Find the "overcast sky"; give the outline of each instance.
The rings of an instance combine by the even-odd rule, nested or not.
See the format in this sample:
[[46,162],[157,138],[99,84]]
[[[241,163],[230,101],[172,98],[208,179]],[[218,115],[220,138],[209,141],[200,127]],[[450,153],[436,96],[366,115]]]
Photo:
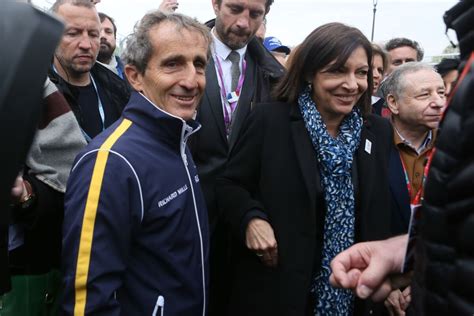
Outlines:
[[[337,21],[357,27],[370,39],[372,26],[373,6],[374,0],[275,0],[267,17],[267,36],[277,36],[285,45],[292,46],[299,44],[313,29],[325,23]],[[424,47],[426,57],[441,54],[443,49],[450,44],[445,35],[445,28],[442,18],[444,12],[453,6],[458,0],[378,0],[376,16],[374,42],[383,42],[393,37],[406,37],[417,40]],[[107,14],[115,19],[118,29],[118,37],[122,38],[132,32],[134,24],[148,11],[157,8],[162,0],[103,0],[97,6],[98,10]],[[195,17],[200,21],[204,22],[214,17],[211,0],[180,0],[178,12]],[[34,0],[31,2],[43,8],[51,6],[54,0]],[[450,37],[456,42],[455,34],[450,31]]]

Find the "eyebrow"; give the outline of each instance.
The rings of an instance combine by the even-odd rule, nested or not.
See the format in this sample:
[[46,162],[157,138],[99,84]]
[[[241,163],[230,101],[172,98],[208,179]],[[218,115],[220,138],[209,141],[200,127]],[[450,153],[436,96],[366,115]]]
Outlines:
[[162,60],[161,64],[165,64],[172,61],[181,61],[185,59],[183,55],[178,54],[174,54],[167,57]]
[[[184,56],[180,54],[173,54],[175,55],[171,55],[163,59],[161,63],[162,65],[172,61],[177,61],[181,62],[185,60],[186,59],[185,56]],[[204,57],[200,55],[197,55],[193,60],[193,62],[199,61],[200,62],[207,63],[207,58]]]
[[433,88],[431,87],[422,87],[422,88],[415,91],[415,94],[423,93],[425,92],[429,92],[433,90],[437,90],[441,89],[443,90],[445,89],[444,84],[442,85],[440,85]]
[[201,62],[205,64],[209,63],[208,62],[208,59],[200,55],[196,57],[194,61]]

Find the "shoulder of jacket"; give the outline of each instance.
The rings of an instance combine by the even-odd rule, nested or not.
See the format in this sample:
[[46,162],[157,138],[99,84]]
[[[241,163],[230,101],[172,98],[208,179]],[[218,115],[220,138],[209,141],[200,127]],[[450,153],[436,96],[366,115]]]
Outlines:
[[268,75],[272,78],[277,79],[283,76],[286,71],[284,67],[276,60],[257,38],[253,38],[248,45],[248,50],[251,57],[254,58],[258,68],[264,73]]

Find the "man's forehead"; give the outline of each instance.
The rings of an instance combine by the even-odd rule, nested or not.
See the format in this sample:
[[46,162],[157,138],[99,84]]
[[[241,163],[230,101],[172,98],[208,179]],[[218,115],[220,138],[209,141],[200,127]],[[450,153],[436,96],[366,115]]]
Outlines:
[[410,89],[415,91],[433,88],[444,87],[443,81],[440,75],[434,70],[424,69],[418,71],[405,74],[405,81],[408,85],[405,85],[406,89]]
[[109,19],[105,18],[101,24],[102,28],[106,28],[113,29],[113,25]]
[[416,58],[417,52],[413,47],[407,46],[400,46],[389,51],[390,56],[394,56],[398,57],[405,56],[415,56]]
[[238,5],[246,7],[253,9],[262,8],[264,9],[265,8],[266,0],[222,0],[222,4],[233,5]]
[[204,36],[198,31],[194,29],[185,27],[181,27],[175,23],[170,21],[164,21],[150,28],[149,33],[152,37],[153,40],[173,41],[177,41],[181,40],[183,36],[190,34],[194,37],[198,38],[202,38],[204,41]]
[[[164,50],[169,51],[167,52],[173,51],[176,53],[182,54],[187,53],[182,51],[177,51],[173,49],[174,45],[172,44],[185,44],[194,47],[195,46],[201,46],[205,47],[207,52],[209,44],[203,34],[196,30],[191,28],[186,28],[182,27],[180,28],[174,23],[167,21],[165,21],[157,25],[156,25],[150,29],[150,39],[154,48],[163,53]],[[188,36],[185,43],[183,41],[183,37],[185,37]]]
[[65,21],[67,27],[72,24],[82,24],[86,23],[90,26],[96,26],[100,28],[101,23],[97,12],[95,7],[90,8],[82,6],[76,6],[69,3],[65,3],[58,8],[57,15]]

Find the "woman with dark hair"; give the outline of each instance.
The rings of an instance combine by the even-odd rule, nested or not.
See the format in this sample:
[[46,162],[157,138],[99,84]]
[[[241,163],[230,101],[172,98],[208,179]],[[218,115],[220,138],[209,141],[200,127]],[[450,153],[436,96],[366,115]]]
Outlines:
[[256,105],[246,124],[245,131],[229,157],[226,173],[217,186],[220,207],[231,226],[236,242],[232,252],[234,266],[229,315],[292,315],[346,315],[379,314],[371,302],[356,301],[350,291],[335,289],[329,285],[329,262],[336,254],[358,241],[388,238],[390,226],[389,193],[387,169],[392,130],[388,121],[369,114],[372,89],[372,45],[359,30],[339,23],[329,23],[313,31],[298,48],[286,74],[274,91],[278,102]]

